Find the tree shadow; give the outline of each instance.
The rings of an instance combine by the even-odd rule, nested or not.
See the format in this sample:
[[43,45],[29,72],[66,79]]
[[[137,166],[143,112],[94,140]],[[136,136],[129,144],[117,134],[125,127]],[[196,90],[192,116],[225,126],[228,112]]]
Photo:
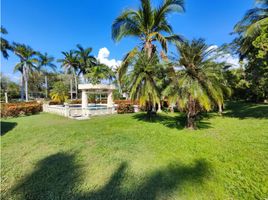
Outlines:
[[251,118],[266,119],[268,118],[268,105],[262,104],[257,104],[245,102],[228,102],[226,109],[227,110],[225,114],[224,115],[229,117],[233,117],[241,119]]
[[9,122],[1,121],[1,136],[5,135],[7,133],[17,126],[17,123],[15,122]]
[[[186,122],[186,116],[183,114],[179,114],[175,116],[170,116],[166,114],[158,114],[152,118],[150,120],[148,117],[146,113],[140,113],[133,115],[133,118],[139,121],[144,121],[150,123],[158,123],[163,125],[169,128],[176,129],[180,130],[185,128]],[[204,129],[211,128],[211,124],[208,122],[202,121],[207,117],[200,115],[197,121],[197,128],[200,129]]]
[[140,200],[155,200],[160,196],[164,196],[169,195],[172,191],[182,189],[183,184],[190,181],[193,185],[200,184],[209,176],[210,166],[205,160],[198,160],[188,166],[175,163],[163,169],[154,172],[145,177],[132,188],[124,188],[124,180],[130,180],[129,177],[134,177],[127,173],[128,164],[125,162],[121,163],[104,186],[97,190],[86,192],[79,192],[79,185],[82,179],[81,166],[75,164],[74,155],[70,155],[62,153],[57,153],[59,154],[52,155],[39,162],[36,167],[36,170],[21,181],[12,191],[12,197],[16,199],[31,200],[63,199],[88,200],[123,200],[127,199]]

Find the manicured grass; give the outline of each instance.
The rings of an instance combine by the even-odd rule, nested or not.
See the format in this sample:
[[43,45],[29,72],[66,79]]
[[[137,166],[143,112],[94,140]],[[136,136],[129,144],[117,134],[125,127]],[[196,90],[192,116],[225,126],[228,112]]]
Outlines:
[[[225,115],[221,117],[211,113],[209,118],[204,118],[199,124],[200,129],[196,131],[189,131],[184,129],[182,124],[183,118],[178,114],[163,114],[151,122],[145,120],[143,114],[133,114],[96,117],[86,121],[75,121],[54,115],[44,114],[5,120],[1,122],[2,127],[1,162],[1,192],[3,199],[101,199],[105,200],[114,199],[120,200],[127,199],[145,200],[168,199],[261,199],[268,198],[268,105],[260,105],[237,103],[232,103]],[[180,123],[175,123],[176,119]]]

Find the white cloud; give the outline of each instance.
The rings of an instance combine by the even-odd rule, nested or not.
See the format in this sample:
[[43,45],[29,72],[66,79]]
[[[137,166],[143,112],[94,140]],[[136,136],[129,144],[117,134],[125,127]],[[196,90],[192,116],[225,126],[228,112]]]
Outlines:
[[[216,59],[216,62],[223,62],[227,63],[227,64],[232,66],[232,68],[238,68],[240,66],[239,59],[237,56],[234,56],[229,53],[223,53],[221,56]],[[213,45],[211,46],[206,50],[218,49],[218,46],[217,45]]]
[[121,65],[122,61],[113,59],[109,59],[110,53],[110,51],[105,47],[104,47],[100,49],[98,53],[97,60],[98,58],[99,62],[108,66],[114,70],[119,66]]

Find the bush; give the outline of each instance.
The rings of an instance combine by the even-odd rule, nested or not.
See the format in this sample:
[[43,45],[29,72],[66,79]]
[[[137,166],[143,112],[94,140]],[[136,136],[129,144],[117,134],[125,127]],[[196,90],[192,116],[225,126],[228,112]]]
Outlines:
[[122,103],[118,105],[117,112],[119,114],[130,113],[134,113],[134,106],[131,104]]
[[114,100],[114,103],[117,104],[126,104],[135,105],[139,105],[139,102],[138,101],[126,100]]
[[13,103],[1,104],[1,114],[0,112],[1,117],[5,118],[10,117],[16,117],[26,115],[30,115],[38,113],[42,111],[42,104],[35,102],[24,102],[22,103]]
[[51,102],[50,100],[48,104],[51,105],[62,105],[64,104],[59,101],[51,100]]
[[80,99],[74,99],[76,100],[71,100],[67,103],[72,104],[82,104],[82,100]]

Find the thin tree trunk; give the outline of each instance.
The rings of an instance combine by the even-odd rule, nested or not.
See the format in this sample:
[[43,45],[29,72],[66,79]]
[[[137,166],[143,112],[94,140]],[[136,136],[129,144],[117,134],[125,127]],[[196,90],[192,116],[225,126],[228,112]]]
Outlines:
[[78,85],[77,76],[75,74],[75,87],[76,99],[78,98]]
[[45,74],[45,85],[46,89],[45,94],[45,98],[48,98],[48,85],[47,76]]
[[72,101],[73,99],[73,87],[72,82],[72,78],[71,76],[70,83],[70,95]]
[[5,103],[8,103],[8,94],[6,90],[5,95]]
[[146,41],[145,45],[144,46],[145,51],[147,52],[148,58],[151,58],[153,53],[153,45],[151,41]]
[[27,70],[25,64],[23,67],[24,80],[25,84],[24,87],[25,85],[25,101],[28,102],[29,101],[28,94],[28,83]]
[[24,99],[24,80],[23,76],[24,76],[22,72],[21,77],[21,89],[20,93],[21,97],[21,101],[25,100]]
[[222,115],[223,109],[223,105],[220,103],[218,103],[218,111],[220,115]]

